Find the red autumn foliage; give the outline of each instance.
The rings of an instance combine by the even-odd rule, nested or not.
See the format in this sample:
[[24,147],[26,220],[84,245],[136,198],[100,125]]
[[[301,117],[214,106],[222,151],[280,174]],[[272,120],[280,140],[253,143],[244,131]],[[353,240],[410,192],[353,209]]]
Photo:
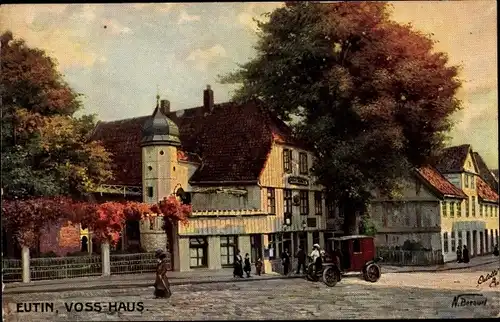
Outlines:
[[151,205],[139,202],[107,202],[100,204],[74,201],[68,198],[62,197],[49,198],[45,197],[20,200],[5,200],[2,207],[3,214],[2,218],[4,227],[8,230],[13,232],[20,244],[27,246],[33,246],[40,234],[41,229],[46,226],[61,221],[69,221],[81,224],[84,229],[89,228],[98,241],[108,241],[114,244],[119,240],[120,233],[124,227],[126,220],[139,220],[154,213],[174,221],[186,222],[191,212],[191,206],[185,205],[178,201],[175,196],[169,196],[156,205]]

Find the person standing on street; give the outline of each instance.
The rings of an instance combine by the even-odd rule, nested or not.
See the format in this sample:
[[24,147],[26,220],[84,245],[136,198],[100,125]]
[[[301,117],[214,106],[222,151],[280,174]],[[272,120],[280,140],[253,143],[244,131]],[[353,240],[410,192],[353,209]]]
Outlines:
[[282,259],[283,271],[285,276],[288,275],[290,263],[290,256],[288,250],[286,248],[281,257]]
[[234,268],[233,277],[238,277],[243,278],[243,260],[239,250],[238,248],[234,261]]
[[297,253],[296,256],[298,260],[298,262],[296,274],[300,274],[301,269],[302,267],[302,271],[304,274],[306,270],[305,266],[306,260],[306,254],[304,250],[302,245],[300,245]]
[[493,253],[494,256],[499,256],[499,252],[498,245],[495,245]]
[[172,294],[170,289],[170,285],[167,277],[168,263],[166,254],[160,250],[156,252],[158,257],[159,261],[156,272],[156,279],[154,285],[155,290],[154,292],[155,298],[169,298]]
[[255,265],[256,269],[256,274],[259,276],[261,276],[262,268],[263,264],[261,258],[260,258],[256,261]]
[[462,253],[461,246],[458,246],[456,252],[457,258],[457,262],[460,263],[462,262]]
[[248,253],[246,253],[244,261],[244,270],[247,276],[248,279],[250,276],[251,271],[251,267],[250,258]]
[[463,253],[462,257],[463,263],[469,263],[470,259],[469,258],[469,252],[466,245],[464,245],[463,248]]

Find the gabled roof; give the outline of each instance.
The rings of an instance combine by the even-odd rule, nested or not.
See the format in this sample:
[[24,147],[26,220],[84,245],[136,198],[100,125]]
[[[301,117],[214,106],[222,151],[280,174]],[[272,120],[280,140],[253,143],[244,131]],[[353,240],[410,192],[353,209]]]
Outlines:
[[494,202],[498,202],[499,201],[499,197],[497,193],[483,180],[479,177],[478,179],[477,177],[477,189],[479,198],[484,201]]
[[450,182],[438,171],[433,167],[429,165],[416,169],[417,174],[436,192],[442,197],[447,197],[466,198],[465,193],[460,189],[455,186]]
[[[266,112],[256,103],[251,102],[246,104],[224,103],[215,105],[213,111],[209,112],[203,107],[171,112],[167,115],[179,128],[181,144],[178,160],[201,162],[200,167],[189,180],[195,184],[207,183],[222,185],[226,183],[245,182],[257,182],[266,161],[274,140],[278,140],[295,145],[299,144],[292,138],[290,128],[280,120]],[[93,140],[101,140],[108,151],[112,153],[115,166],[115,179],[111,184],[142,186],[141,145],[141,128],[150,116],[145,116],[123,120],[99,123],[93,135]]]
[[463,145],[455,146],[443,149],[441,153],[438,157],[435,166],[441,173],[445,173],[464,172],[464,167],[465,161],[469,152],[471,148],[469,144],[465,144]]
[[482,179],[495,191],[498,191],[498,185],[499,183],[497,178],[487,166],[486,164],[480,155],[476,152],[474,152],[473,155],[474,160],[478,168],[479,174]]

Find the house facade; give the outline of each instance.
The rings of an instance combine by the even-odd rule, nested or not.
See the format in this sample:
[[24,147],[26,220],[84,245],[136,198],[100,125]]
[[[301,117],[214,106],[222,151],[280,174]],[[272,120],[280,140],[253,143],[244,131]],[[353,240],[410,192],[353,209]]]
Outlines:
[[[486,180],[490,181],[494,176],[484,175],[485,171],[491,174],[479,155],[473,152],[469,144],[445,149],[438,162],[435,166],[426,166],[416,170],[412,178],[405,181],[404,188],[399,199],[390,199],[377,195],[370,208],[370,214],[378,228],[377,239],[377,245],[391,247],[402,246],[406,240],[418,242],[425,248],[431,250],[441,250],[445,261],[456,261],[456,251],[458,246],[467,245],[471,256],[477,256],[491,253],[499,241],[498,232],[499,225],[498,212],[498,194]],[[478,165],[480,159],[482,164]]]
[[340,223],[324,200],[321,187],[314,184],[315,180],[311,175],[312,156],[302,144],[293,138],[289,127],[277,118],[263,110],[257,103],[237,104],[230,103],[214,104],[212,90],[208,87],[204,92],[204,104],[200,107],[172,112],[168,100],[158,101],[152,116],[142,117],[98,124],[93,134],[93,139],[102,141],[107,150],[111,152],[116,166],[114,181],[102,186],[96,195],[105,200],[120,198],[154,203],[173,192],[184,196],[183,200],[192,204],[193,212],[188,224],[177,224],[169,234],[164,234],[160,218],[128,223],[122,239],[122,248],[140,245],[140,250],[151,251],[161,247],[169,251],[174,270],[185,271],[202,267],[214,269],[232,265],[237,249],[244,255],[249,252],[253,261],[260,257],[264,259],[265,268],[270,269],[270,260],[276,258],[286,248],[293,253],[301,245],[309,249],[314,242],[324,245],[326,239],[340,232]]

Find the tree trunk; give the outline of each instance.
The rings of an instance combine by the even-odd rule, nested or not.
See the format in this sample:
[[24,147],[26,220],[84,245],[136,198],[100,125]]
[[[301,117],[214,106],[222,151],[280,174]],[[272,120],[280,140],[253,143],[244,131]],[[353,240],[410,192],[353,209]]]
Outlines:
[[358,204],[352,201],[343,202],[341,207],[341,211],[343,215],[344,219],[343,228],[344,235],[358,235],[360,232],[360,225],[362,209]]

